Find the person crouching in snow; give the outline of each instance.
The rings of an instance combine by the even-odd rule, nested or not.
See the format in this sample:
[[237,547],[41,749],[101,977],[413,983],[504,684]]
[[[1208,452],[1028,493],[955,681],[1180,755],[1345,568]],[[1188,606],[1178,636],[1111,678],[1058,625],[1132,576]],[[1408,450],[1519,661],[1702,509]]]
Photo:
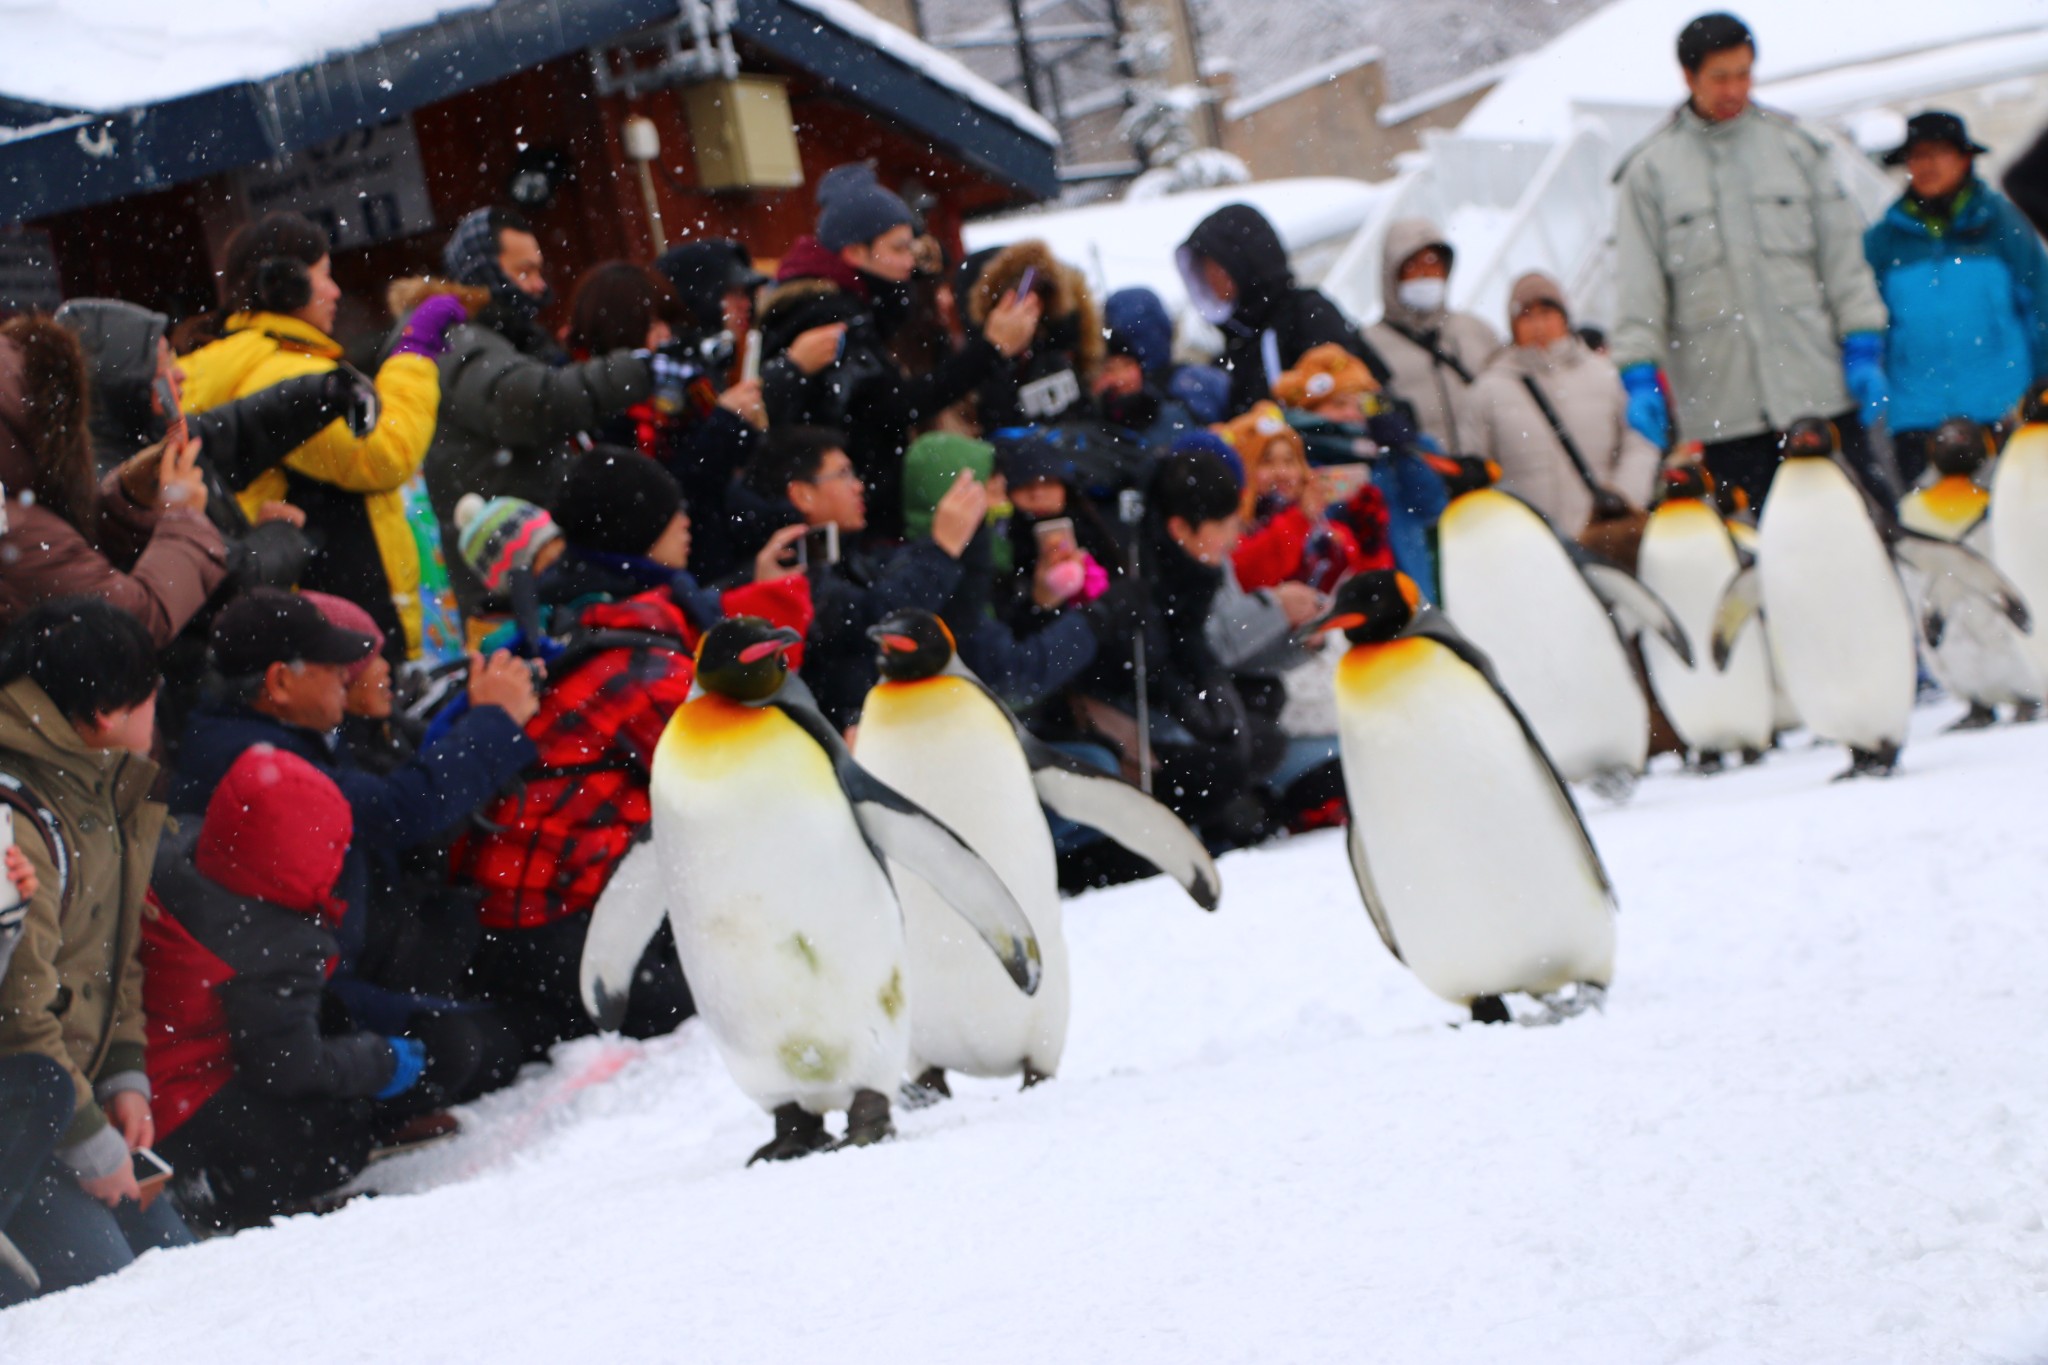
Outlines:
[[1290,582],[1304,584],[1324,593],[1350,573],[1395,567],[1387,539],[1388,515],[1384,500],[1375,485],[1366,481],[1335,505],[1327,505],[1324,492],[1306,461],[1303,441],[1275,403],[1260,403],[1219,431],[1243,461],[1246,473],[1243,515],[1247,529],[1231,557],[1239,584],[1249,592]]
[[[595,1031],[581,1003],[578,974],[592,909],[619,863],[650,818],[649,785],[656,747],[671,714],[687,699],[694,681],[694,651],[703,634],[728,615],[751,615],[808,634],[813,616],[808,579],[780,562],[804,531],[800,525],[778,530],[754,559],[754,581],[719,593],[700,587],[688,571],[691,525],[677,481],[655,461],[632,450],[599,445],[576,460],[552,515],[567,548],[537,580],[549,632],[563,646],[526,734],[539,752],[520,785],[484,810],[482,832],[465,835],[452,855],[456,879],[482,890],[481,916],[486,933],[470,978],[479,995],[501,1008],[536,1059],[557,1041]],[[644,1038],[671,1031],[695,1010],[665,923],[643,957],[623,1030]]]
[[173,1166],[178,1203],[195,1222],[230,1229],[256,1224],[338,1189],[362,1169],[378,1136],[418,1117],[459,1078],[440,1074],[463,1060],[436,1058],[420,1041],[363,1031],[326,1035],[321,1026],[322,1002],[344,904],[334,893],[355,826],[351,807],[335,783],[302,757],[261,744],[242,753],[216,788],[201,825],[167,836],[158,852],[152,891],[161,912],[144,921],[142,954],[157,1151]]

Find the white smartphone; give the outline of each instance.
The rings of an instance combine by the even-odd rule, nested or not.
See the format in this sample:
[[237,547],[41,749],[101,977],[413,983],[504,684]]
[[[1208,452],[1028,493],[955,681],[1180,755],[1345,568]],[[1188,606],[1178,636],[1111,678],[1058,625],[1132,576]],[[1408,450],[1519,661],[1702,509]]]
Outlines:
[[745,338],[745,352],[742,363],[741,382],[751,382],[759,379],[762,360],[762,332],[757,328],[748,331]]

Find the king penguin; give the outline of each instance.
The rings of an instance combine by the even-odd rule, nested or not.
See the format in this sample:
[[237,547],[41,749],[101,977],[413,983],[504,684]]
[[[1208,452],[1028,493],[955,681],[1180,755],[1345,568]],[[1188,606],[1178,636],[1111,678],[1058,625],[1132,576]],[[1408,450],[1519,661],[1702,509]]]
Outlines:
[[[2036,608],[2048,603],[2048,385],[2037,384],[2021,405],[2022,423],[2007,442],[1991,481],[1988,518],[1990,559]],[[2048,630],[2038,630],[2026,638],[2027,653],[2037,676],[2048,681]]]
[[1056,1073],[1067,1033],[1070,985],[1053,842],[1041,805],[1100,831],[1174,877],[1203,909],[1214,910],[1221,892],[1217,870],[1199,839],[1169,809],[1115,775],[1086,767],[1031,735],[958,657],[949,628],[928,610],[892,613],[868,633],[878,643],[880,680],[865,699],[854,750],[865,769],[948,823],[998,874],[1028,915],[1044,960],[1040,989],[1028,998],[1006,988],[988,954],[958,932],[957,920],[934,891],[914,876],[899,880],[914,997],[911,1050],[918,1087],[932,1096],[947,1095],[946,1070],[987,1077],[1022,1074],[1026,1088]]
[[1625,796],[1644,767],[1649,749],[1649,710],[1624,639],[1647,631],[1657,633],[1683,658],[1690,648],[1668,608],[1625,571],[1564,540],[1534,508],[1500,489],[1481,488],[1454,499],[1439,521],[1441,604],[1471,641],[1493,661],[1499,676],[1567,780],[1593,782],[1605,795]]
[[1478,1022],[1507,1022],[1506,994],[1527,992],[1560,1014],[1600,1002],[1613,975],[1616,912],[1610,884],[1572,797],[1531,725],[1496,678],[1489,662],[1442,614],[1420,604],[1419,593],[1403,575],[1373,570],[1342,583],[1328,612],[1311,630],[1341,629],[1352,645],[1339,664],[1336,689],[1342,764],[1350,806],[1349,855],[1365,907],[1388,950],[1440,998],[1469,1007]]
[[618,1017],[642,950],[666,910],[697,1006],[737,1084],[776,1119],[776,1135],[751,1160],[791,1158],[832,1146],[822,1115],[847,1111],[846,1145],[863,1145],[891,1134],[890,1100],[907,1066],[911,1006],[902,918],[885,859],[894,860],[933,886],[1001,964],[1002,989],[1030,994],[1040,983],[1040,949],[1025,915],[1000,879],[952,830],[863,770],[790,675],[785,652],[801,640],[795,632],[744,616],[719,623],[701,641],[693,696],[671,716],[654,757],[651,787],[653,867],[641,846],[622,863],[595,910],[581,969],[585,1003],[602,1024]]
[[[1926,666],[1946,692],[1968,704],[1968,713],[1949,728],[1959,730],[1984,728],[1997,722],[1999,705],[2012,705],[2018,718],[2032,719],[2040,712],[2045,683],[2031,656],[2033,641],[1990,602],[1975,594],[1955,592],[1955,580],[1909,574],[1919,614]],[[1900,504],[1899,521],[1911,531],[1964,545],[1980,553],[1989,553],[1988,492],[1980,481],[1996,450],[1985,430],[1969,418],[1953,418],[1938,426],[1928,446],[1929,462],[1938,476],[1931,484],[1914,490]]]
[[1944,584],[1942,592],[1981,596],[2022,628],[2027,615],[2018,595],[1987,562],[1965,548],[1908,531],[1865,493],[1842,462],[1831,423],[1805,417],[1786,429],[1783,461],[1775,474],[1759,520],[1757,561],[1729,583],[1717,612],[1714,645],[1716,665],[1723,663],[1751,617],[1761,612],[1784,684],[1813,734],[1851,748],[1852,766],[1840,776],[1890,775],[1896,768],[1917,690],[1916,624],[1898,568],[1901,564]]
[[1666,472],[1661,496],[1648,518],[1639,549],[1638,574],[1643,585],[1668,605],[1687,638],[1692,660],[1683,659],[1661,639],[1645,638],[1643,648],[1647,672],[1667,717],[1701,772],[1719,770],[1724,753],[1737,752],[1753,757],[1772,744],[1774,711],[1772,683],[1763,640],[1754,634],[1739,640],[1725,670],[1707,663],[1716,612],[1723,590],[1741,569],[1744,558],[1711,496],[1707,474],[1699,465],[1681,465]]

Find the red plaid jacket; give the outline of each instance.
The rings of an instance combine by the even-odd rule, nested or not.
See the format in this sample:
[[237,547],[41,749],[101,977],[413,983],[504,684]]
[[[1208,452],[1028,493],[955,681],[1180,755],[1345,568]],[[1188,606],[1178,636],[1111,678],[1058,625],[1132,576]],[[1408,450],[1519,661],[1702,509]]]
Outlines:
[[[628,631],[644,638],[632,645],[602,650],[549,682],[537,713],[524,728],[540,754],[520,785],[487,808],[483,818],[494,832],[466,834],[452,853],[455,876],[484,889],[480,918],[493,930],[535,929],[592,908],[639,828],[651,818],[648,789],[655,748],[671,714],[686,700],[693,683],[697,634],[665,589],[586,608],[578,621],[580,631]],[[727,615],[753,615],[807,633],[813,615],[807,579],[794,576],[770,583],[745,585],[725,592],[721,600]]]

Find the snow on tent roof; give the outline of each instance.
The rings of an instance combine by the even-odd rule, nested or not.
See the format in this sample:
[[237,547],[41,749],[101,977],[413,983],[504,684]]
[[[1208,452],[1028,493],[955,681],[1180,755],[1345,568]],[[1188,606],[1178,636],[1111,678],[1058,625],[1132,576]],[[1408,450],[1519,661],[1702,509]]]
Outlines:
[[202,4],[165,4],[150,0],[17,0],[5,7],[7,42],[0,46],[0,95],[64,110],[112,111],[143,106],[226,85],[271,77],[341,52],[367,46],[385,34],[429,23],[442,15],[480,7],[486,0],[355,0],[334,4],[307,4],[284,0],[209,0]]
[[[1519,61],[1513,73],[1483,99],[1459,127],[1463,135],[1540,141],[1566,135],[1571,127],[1573,105],[1675,107],[1686,95],[1675,53],[1676,37],[1685,24],[1710,7],[1705,0],[1617,0]],[[1744,16],[1757,36],[1759,97],[1769,103],[1771,85],[1826,70],[1881,60],[1994,35],[2048,28],[2048,0],[1863,0],[1847,8],[1838,0],[1773,0],[1769,6],[1754,6]]]
[[1344,242],[1367,220],[1387,189],[1384,185],[1332,176],[1265,181],[1189,192],[1135,202],[1117,202],[1055,212],[1015,214],[966,224],[962,234],[969,252],[1032,238],[1044,240],[1056,257],[1079,269],[1100,292],[1141,285],[1157,292],[1170,310],[1178,311],[1186,296],[1174,258],[1175,250],[1199,221],[1215,210],[1232,203],[1249,204],[1266,214],[1291,254],[1334,240]]

